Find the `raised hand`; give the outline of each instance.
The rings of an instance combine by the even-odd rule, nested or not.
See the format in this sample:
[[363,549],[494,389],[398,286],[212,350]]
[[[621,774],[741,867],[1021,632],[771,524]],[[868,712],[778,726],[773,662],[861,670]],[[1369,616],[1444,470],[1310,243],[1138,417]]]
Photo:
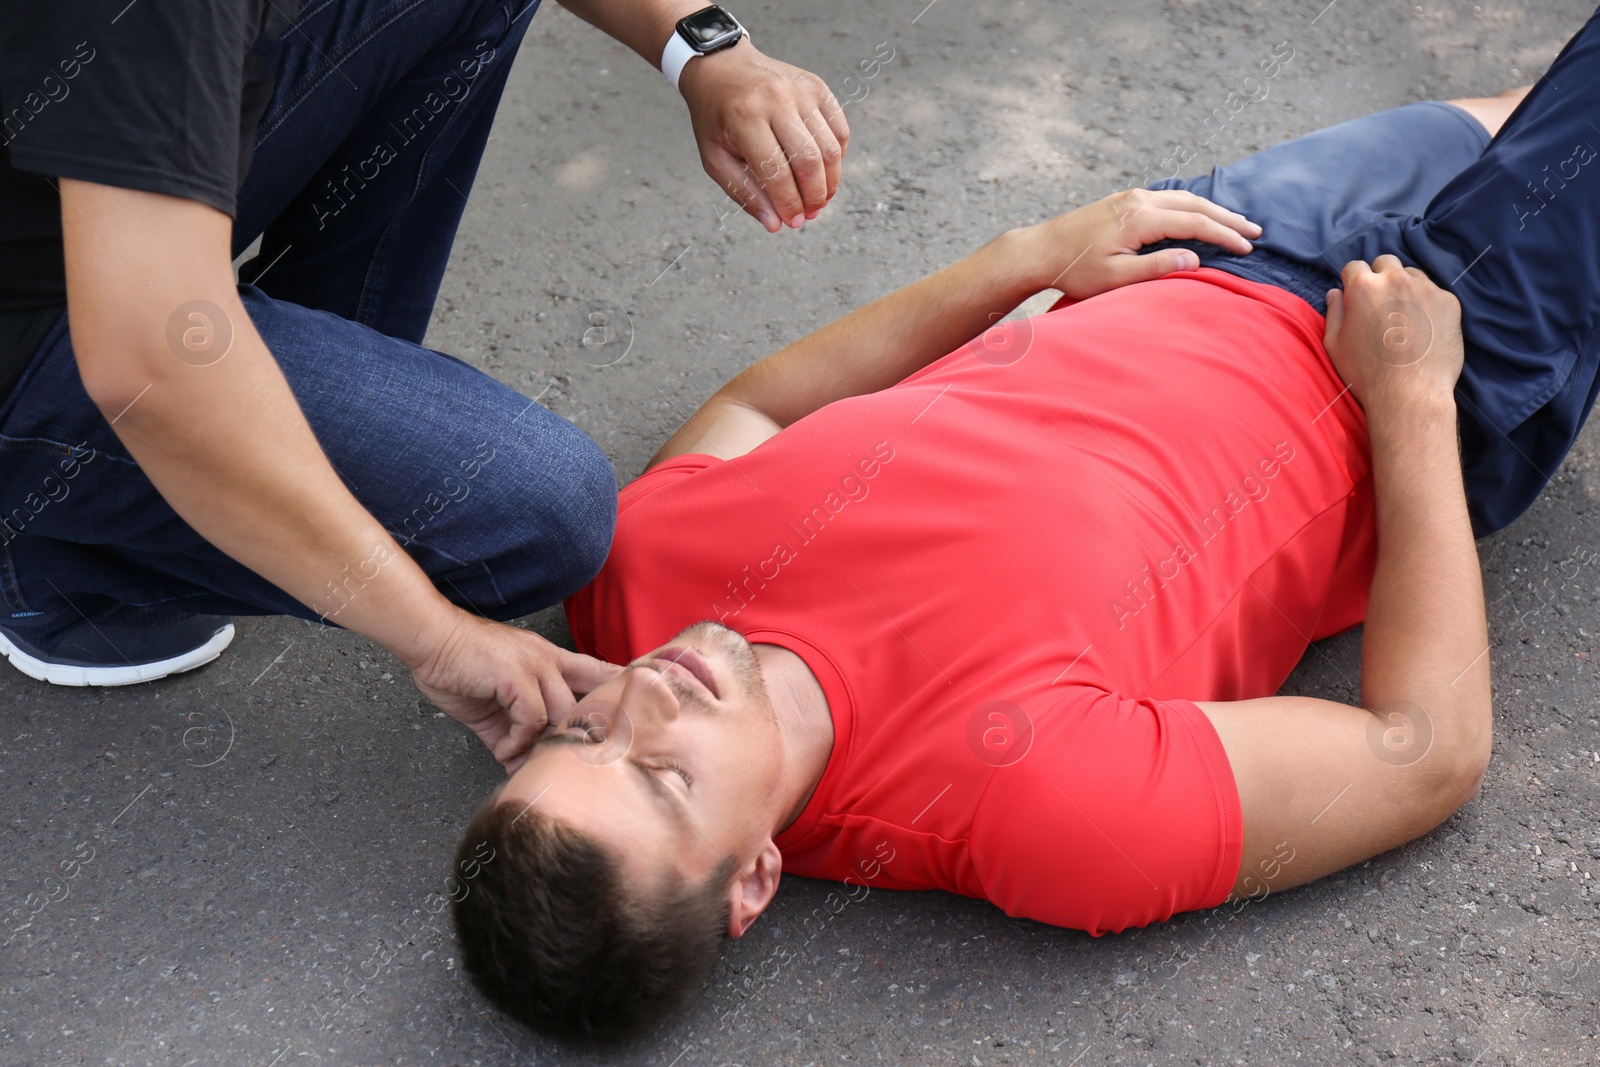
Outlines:
[[705,171],[749,214],[774,233],[784,225],[798,228],[805,219],[815,218],[836,192],[850,133],[843,111],[826,84],[811,73],[761,54],[747,38],[734,47],[689,62],[678,84],[689,108]]

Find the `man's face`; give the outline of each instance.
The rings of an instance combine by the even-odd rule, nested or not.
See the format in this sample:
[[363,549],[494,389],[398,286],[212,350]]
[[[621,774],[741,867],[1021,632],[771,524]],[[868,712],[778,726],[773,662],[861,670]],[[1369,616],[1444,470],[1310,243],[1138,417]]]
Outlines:
[[670,871],[697,885],[725,858],[745,863],[768,843],[777,813],[769,799],[780,765],[780,735],[754,652],[741,635],[710,622],[690,626],[666,645],[637,660],[545,728],[523,766],[502,786],[499,801],[534,805],[540,813],[560,820],[602,842],[622,865],[624,876],[633,886],[654,887]]

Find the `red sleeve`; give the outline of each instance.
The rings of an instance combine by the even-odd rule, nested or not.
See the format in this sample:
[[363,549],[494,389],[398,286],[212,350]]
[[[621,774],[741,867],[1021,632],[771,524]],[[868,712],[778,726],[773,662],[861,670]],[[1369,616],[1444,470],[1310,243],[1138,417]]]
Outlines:
[[1222,745],[1205,714],[1188,700],[1130,699],[1082,686],[1035,718],[1033,744],[1021,759],[997,770],[973,820],[970,854],[987,898],[1011,915],[1100,934],[1167,919],[1177,912],[1217,906],[1226,899],[1237,877],[1242,848],[1242,819],[1236,786]]
[[690,453],[665,460],[651,467],[623,488],[619,493],[618,506],[619,514],[654,490],[709,467],[726,462],[718,458],[704,454]]

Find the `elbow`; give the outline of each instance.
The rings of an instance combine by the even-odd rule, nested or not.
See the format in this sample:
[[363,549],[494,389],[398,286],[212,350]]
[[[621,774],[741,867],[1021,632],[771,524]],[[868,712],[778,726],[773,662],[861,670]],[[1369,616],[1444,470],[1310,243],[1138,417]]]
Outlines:
[[114,421],[122,414],[146,391],[156,383],[158,369],[136,351],[123,350],[103,352],[77,349],[77,363],[81,382],[89,398],[108,421]]
[[1456,761],[1454,784],[1460,795],[1462,805],[1474,798],[1481,789],[1491,759],[1493,743],[1492,724],[1492,712],[1486,700],[1481,712],[1481,726],[1473,730],[1469,739],[1464,742]]
[[1474,798],[1481,789],[1491,759],[1493,743],[1491,703],[1487,698],[1451,709],[1450,728],[1434,741],[1441,759],[1430,777],[1434,785],[1434,808],[1441,823]]
[[[215,370],[204,379],[197,379],[193,372],[216,366],[236,348],[240,323],[246,321],[236,298],[230,308],[206,299],[189,300],[168,316],[149,314],[146,308],[134,309],[122,303],[109,308],[94,306],[69,320],[77,368],[86,393],[108,420],[117,417],[149,389],[160,391],[171,385],[192,386],[202,380],[215,382]],[[151,307],[164,307],[164,299],[152,298]]]
[[126,375],[106,371],[86,372],[80,367],[80,375],[84,389],[95,406],[108,421],[114,420],[138,395],[138,391],[130,389]]

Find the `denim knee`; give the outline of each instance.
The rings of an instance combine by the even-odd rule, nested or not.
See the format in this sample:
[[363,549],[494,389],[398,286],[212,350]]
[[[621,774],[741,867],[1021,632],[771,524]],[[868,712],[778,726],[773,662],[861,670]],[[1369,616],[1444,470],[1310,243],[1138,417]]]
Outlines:
[[569,485],[561,518],[561,537],[567,548],[566,582],[559,596],[564,598],[588,583],[599,571],[608,557],[616,525],[618,485],[612,464],[602,449],[586,433],[571,426],[570,456],[566,467]]
[[496,617],[515,618],[549,606],[577,591],[596,575],[608,556],[616,521],[617,483],[611,463],[599,446],[583,431],[538,407],[540,430],[504,446],[508,461],[501,466],[492,521],[504,531],[500,551],[486,561],[504,603]]

